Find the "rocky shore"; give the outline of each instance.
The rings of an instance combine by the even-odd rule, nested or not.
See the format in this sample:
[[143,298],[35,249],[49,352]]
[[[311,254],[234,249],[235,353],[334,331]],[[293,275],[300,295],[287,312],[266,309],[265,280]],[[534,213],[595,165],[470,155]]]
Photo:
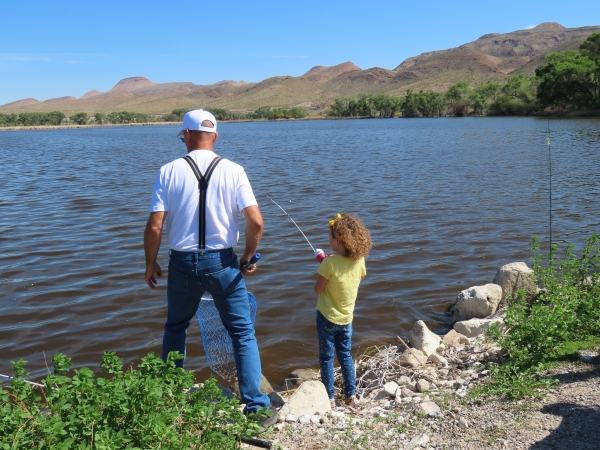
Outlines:
[[355,358],[359,404],[355,409],[344,405],[341,396],[341,375],[336,368],[336,407],[332,410],[328,397],[316,371],[307,368],[294,371],[286,380],[287,390],[276,394],[266,381],[263,388],[279,411],[278,422],[270,433],[262,436],[281,448],[290,450],[332,448],[393,449],[548,449],[555,448],[600,449],[600,436],[596,433],[600,424],[600,360],[595,353],[584,355],[580,364],[564,365],[550,374],[565,384],[547,392],[545,399],[513,402],[502,399],[483,398],[469,395],[471,389],[484,382],[492,367],[504,358],[500,347],[485,335],[485,330],[495,323],[502,329],[506,299],[522,289],[532,298],[538,291],[531,269],[521,262],[503,266],[490,284],[474,286],[459,293],[455,303],[453,329],[443,337],[431,332],[423,321],[416,322],[406,341],[399,337],[397,345],[376,346]]

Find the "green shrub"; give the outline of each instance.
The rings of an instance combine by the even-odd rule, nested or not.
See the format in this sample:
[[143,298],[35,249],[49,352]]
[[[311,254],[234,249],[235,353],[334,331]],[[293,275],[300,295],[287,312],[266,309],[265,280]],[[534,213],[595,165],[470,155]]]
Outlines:
[[490,330],[491,337],[497,340],[508,360],[498,366],[493,367],[490,378],[481,390],[492,395],[505,395],[510,398],[520,398],[531,395],[541,395],[538,389],[556,384],[555,380],[538,375],[542,370],[557,362],[573,355],[578,358],[578,349],[597,345],[600,341],[600,236],[594,233],[587,241],[579,258],[573,251],[574,247],[568,243],[560,258],[556,258],[558,247],[553,245],[547,259],[541,255],[539,238],[532,238],[533,268],[538,284],[543,288],[538,297],[532,300],[526,300],[525,292],[520,292],[518,298],[509,300],[505,321],[507,331],[503,333],[495,327]]
[[245,418],[240,410],[238,400],[224,398],[212,377],[197,390],[190,392],[194,384],[193,373],[176,368],[174,361],[183,357],[173,352],[166,363],[151,353],[143,358],[137,369],[123,370],[122,362],[113,351],[104,351],[101,367],[103,374],[97,378],[89,368],[76,369],[72,377],[65,375],[71,366],[70,359],[59,353],[53,359],[54,371],[43,380],[44,389],[37,389],[23,380],[28,376],[24,368],[24,360],[13,363],[14,378],[8,389],[0,389],[0,448],[76,449],[83,448],[108,449],[133,449],[150,448],[173,449],[191,448],[216,449],[235,448],[240,436],[248,436],[258,430],[256,422]]

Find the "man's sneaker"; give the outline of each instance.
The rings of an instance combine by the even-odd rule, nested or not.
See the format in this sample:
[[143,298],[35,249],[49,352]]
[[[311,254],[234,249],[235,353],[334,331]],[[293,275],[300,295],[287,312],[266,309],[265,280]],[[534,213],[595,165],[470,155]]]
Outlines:
[[265,417],[263,416],[257,418],[257,421],[259,425],[259,433],[262,433],[272,426],[277,422],[279,412],[277,410],[269,409],[270,415]]

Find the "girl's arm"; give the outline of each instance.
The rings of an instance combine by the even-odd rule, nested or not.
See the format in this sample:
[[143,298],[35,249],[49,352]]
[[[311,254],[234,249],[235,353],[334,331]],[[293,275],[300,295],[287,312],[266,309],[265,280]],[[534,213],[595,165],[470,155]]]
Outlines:
[[314,292],[317,294],[321,294],[324,290],[328,281],[328,279],[320,275],[318,275],[318,277],[314,287]]

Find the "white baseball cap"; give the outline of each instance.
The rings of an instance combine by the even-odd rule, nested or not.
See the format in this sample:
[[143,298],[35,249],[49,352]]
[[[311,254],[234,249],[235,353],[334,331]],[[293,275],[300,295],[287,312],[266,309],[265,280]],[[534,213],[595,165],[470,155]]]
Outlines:
[[[188,129],[189,130],[193,130],[209,132],[213,133],[217,131],[217,122],[213,114],[207,111],[200,109],[187,112],[183,118],[182,125],[182,130]],[[214,125],[211,127],[202,126],[202,122],[207,120],[209,121]]]

